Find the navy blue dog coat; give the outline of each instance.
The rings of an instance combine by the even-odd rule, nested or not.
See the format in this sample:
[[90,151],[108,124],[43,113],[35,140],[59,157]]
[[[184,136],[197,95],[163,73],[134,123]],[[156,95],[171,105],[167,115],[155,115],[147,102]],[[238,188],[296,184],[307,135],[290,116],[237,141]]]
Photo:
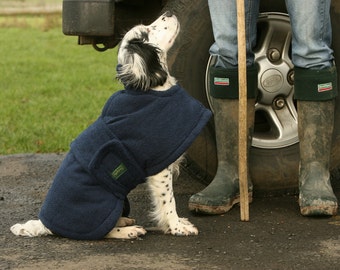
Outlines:
[[139,184],[145,182],[147,176],[155,175],[175,161],[184,153],[205,126],[211,116],[211,112],[195,99],[188,95],[184,89],[176,85],[166,91],[146,91],[128,89],[117,92],[110,97],[103,109],[101,116],[72,142],[70,150],[61,165],[57,173],[39,214],[42,223],[55,234],[74,239],[101,239],[112,230],[122,213],[127,194]]

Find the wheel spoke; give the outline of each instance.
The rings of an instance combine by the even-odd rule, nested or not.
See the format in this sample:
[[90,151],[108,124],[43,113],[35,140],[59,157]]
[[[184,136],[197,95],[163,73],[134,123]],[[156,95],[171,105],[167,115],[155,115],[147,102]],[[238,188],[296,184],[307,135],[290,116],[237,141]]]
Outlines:
[[284,147],[298,142],[298,137],[296,136],[298,128],[297,117],[297,112],[293,102],[291,95],[288,99],[280,101],[284,103],[283,108],[273,108],[272,106],[268,106],[259,104],[256,105],[256,112],[261,111],[265,116],[267,122],[270,127],[265,133],[255,132],[253,139],[253,146],[258,147],[271,149]]
[[[252,145],[259,148],[271,149],[287,147],[298,142],[297,118],[297,114],[293,99],[293,86],[294,80],[293,65],[290,58],[291,42],[291,32],[290,23],[288,15],[280,13],[265,13],[260,16],[258,22],[258,28],[257,45],[254,49],[255,57],[255,61],[259,69],[258,78],[258,87],[259,93],[256,105],[256,112],[254,133]],[[206,88],[207,96],[210,106],[209,83],[209,66],[213,66],[216,60],[214,57],[210,57],[207,67],[206,78]]]

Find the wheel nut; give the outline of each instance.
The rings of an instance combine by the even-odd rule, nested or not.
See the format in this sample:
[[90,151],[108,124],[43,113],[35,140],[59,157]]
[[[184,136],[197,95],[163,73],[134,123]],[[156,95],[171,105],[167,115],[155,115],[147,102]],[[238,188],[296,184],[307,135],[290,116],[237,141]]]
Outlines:
[[285,100],[282,98],[277,98],[274,102],[274,104],[275,108],[279,110],[280,109],[284,108],[285,104]]
[[274,48],[272,49],[270,49],[268,53],[268,57],[271,62],[275,62],[279,60],[280,60],[281,56],[280,51]]
[[293,85],[294,83],[294,70],[290,70],[287,75],[287,79],[289,84]]

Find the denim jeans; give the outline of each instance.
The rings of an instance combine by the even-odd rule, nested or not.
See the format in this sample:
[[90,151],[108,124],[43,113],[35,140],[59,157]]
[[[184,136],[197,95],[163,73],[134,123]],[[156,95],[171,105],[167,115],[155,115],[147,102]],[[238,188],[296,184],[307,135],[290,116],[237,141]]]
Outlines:
[[[301,68],[316,69],[330,68],[333,64],[333,50],[330,48],[332,32],[329,12],[331,0],[286,0],[287,9],[290,16],[292,31],[292,60],[294,65]],[[233,68],[237,67],[238,57],[237,50],[237,21],[236,0],[208,0],[215,42],[210,49],[210,54],[218,57],[215,66],[227,68]],[[256,43],[256,24],[259,12],[259,0],[245,0],[245,11],[247,66],[253,65],[254,59],[254,54],[252,49]]]

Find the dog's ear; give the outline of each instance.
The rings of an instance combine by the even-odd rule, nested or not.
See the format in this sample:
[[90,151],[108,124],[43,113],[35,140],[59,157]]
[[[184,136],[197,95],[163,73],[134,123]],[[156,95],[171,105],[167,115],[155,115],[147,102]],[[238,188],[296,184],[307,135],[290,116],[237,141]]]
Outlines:
[[163,85],[167,79],[168,74],[161,64],[159,56],[161,52],[158,48],[150,44],[145,43],[145,39],[136,39],[131,40],[122,50],[123,55],[120,66],[117,70],[117,78],[126,86],[144,90],[147,90],[154,87]]

